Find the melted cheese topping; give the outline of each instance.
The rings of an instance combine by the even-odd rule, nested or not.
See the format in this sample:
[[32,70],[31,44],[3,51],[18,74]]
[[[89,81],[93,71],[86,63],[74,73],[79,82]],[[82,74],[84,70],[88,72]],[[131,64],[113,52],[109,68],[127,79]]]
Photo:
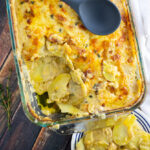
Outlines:
[[36,93],[40,95],[46,92],[48,92],[47,104],[56,102],[60,109],[64,112],[72,113],[72,110],[76,110],[75,115],[88,114],[96,114],[102,111],[115,109],[129,106],[136,102],[142,94],[143,88],[143,84],[134,35],[132,29],[126,4],[126,0],[112,0],[118,7],[121,13],[122,19],[120,27],[112,34],[105,36],[94,35],[85,28],[76,13],[65,3],[59,0],[15,0],[15,9],[17,20],[18,40],[20,44],[20,47],[18,51],[24,59],[27,65],[31,81]]

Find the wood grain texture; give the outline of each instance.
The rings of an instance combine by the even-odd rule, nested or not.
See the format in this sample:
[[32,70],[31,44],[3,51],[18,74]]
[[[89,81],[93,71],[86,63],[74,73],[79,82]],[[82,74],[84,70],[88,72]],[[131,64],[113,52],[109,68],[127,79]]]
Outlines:
[[6,23],[7,19],[6,6],[5,0],[0,0],[0,35]]
[[[11,100],[11,115],[12,117],[15,112],[20,102],[20,95],[18,86],[17,82],[17,78],[15,68],[13,57],[13,56],[12,52],[11,52],[8,57],[4,64],[2,69],[0,71],[0,83],[4,85],[6,87],[8,75],[9,76],[11,73],[9,86],[10,87],[10,91],[12,95]],[[2,106],[0,106],[0,140],[1,138],[5,132],[7,128],[7,119],[6,114]],[[10,74],[10,68],[12,71]]]
[[33,150],[65,150],[67,146],[70,141],[71,137],[71,135],[61,135],[54,132],[47,128],[42,128],[42,129],[32,149]]
[[7,57],[8,54],[11,48],[11,44],[9,30],[8,20],[6,11],[6,7],[5,0],[0,0],[0,69],[2,65]]
[[11,128],[10,130],[7,130],[3,138],[0,142],[0,149],[3,150],[31,150],[34,143],[38,135],[41,128],[30,122],[27,118],[24,113],[21,105],[20,105],[12,123]]
[[0,69],[2,65],[7,57],[9,52],[10,52],[11,46],[10,36],[9,32],[8,21],[7,21],[3,29],[3,30],[0,35]]
[[66,150],[71,150],[71,137],[70,140],[67,145],[65,149]]
[[37,150],[70,150],[70,143],[71,135],[67,136],[59,135],[52,131],[51,131],[47,128],[42,128],[30,122],[25,115],[22,109],[20,98],[20,93],[17,82],[17,78],[15,68],[13,56],[13,54],[11,50],[11,43],[10,39],[8,21],[7,17],[5,0],[0,0],[0,81],[4,86],[6,83],[10,68],[12,69],[11,79],[10,86],[12,95],[11,100],[11,111],[12,121],[11,128],[9,131],[7,128],[7,120],[6,115],[1,106],[0,109],[0,150],[32,150],[30,149]]
[[47,140],[42,150],[49,150],[47,149],[52,150],[65,150],[66,148],[66,147],[70,141],[71,137],[71,135],[61,135],[54,132],[50,130],[48,132],[50,135]]
[[49,136],[50,136],[48,132],[46,131],[49,129],[45,128],[42,128],[36,140],[32,149],[33,150],[42,150]]

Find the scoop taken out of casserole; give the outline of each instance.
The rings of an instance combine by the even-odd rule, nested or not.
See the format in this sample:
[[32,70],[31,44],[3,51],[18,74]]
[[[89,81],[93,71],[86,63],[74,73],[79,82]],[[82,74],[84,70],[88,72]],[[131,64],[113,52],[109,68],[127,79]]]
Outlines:
[[130,106],[137,102],[143,93],[143,83],[136,44],[127,7],[126,0],[112,0],[118,7],[121,13],[122,19],[120,27],[112,34],[105,36],[94,35],[86,29],[73,9],[63,2],[59,0],[11,0],[14,5],[14,14],[16,37],[18,46],[17,51],[18,56],[22,58],[26,64],[31,83],[37,95],[39,104],[43,112],[48,115],[49,114],[57,112],[57,109],[64,113],[69,113],[78,116],[82,116],[92,114],[97,114],[100,112],[122,108]]

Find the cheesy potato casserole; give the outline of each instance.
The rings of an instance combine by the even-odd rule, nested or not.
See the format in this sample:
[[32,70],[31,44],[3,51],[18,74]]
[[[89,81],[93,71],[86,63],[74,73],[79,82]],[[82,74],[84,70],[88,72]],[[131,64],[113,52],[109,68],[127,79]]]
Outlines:
[[84,135],[77,144],[76,146],[76,150],[150,150],[150,134],[145,132],[136,120],[136,118],[135,116],[130,114],[131,115],[125,116],[121,116],[117,119],[113,118],[109,118],[104,120],[101,120],[97,122],[95,122],[95,129],[90,130],[84,133]]
[[43,113],[47,115],[58,112],[67,113],[77,116],[83,116],[91,114],[99,114],[99,112],[112,110],[127,107],[135,104],[142,95],[143,91],[143,82],[136,43],[127,7],[126,0],[112,0],[118,7],[121,13],[122,19],[120,27],[112,34],[104,36],[95,35],[85,28],[74,10],[66,4],[60,0],[11,0],[14,8],[14,20],[16,20],[15,27],[17,43],[17,55],[25,62],[30,80],[36,94],[38,103]]

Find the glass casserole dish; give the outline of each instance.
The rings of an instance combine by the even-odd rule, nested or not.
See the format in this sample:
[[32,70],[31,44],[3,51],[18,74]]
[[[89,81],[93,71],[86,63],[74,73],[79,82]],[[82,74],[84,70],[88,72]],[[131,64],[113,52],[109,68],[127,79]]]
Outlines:
[[[125,12],[129,15],[129,19],[127,22],[123,15],[122,16],[122,22],[125,22],[128,27],[129,25],[131,32],[132,36],[134,36],[134,40],[129,41],[134,45],[135,49],[135,55],[137,60],[136,63],[136,74],[135,78],[137,78],[136,81],[140,79],[140,85],[136,84],[137,88],[139,85],[140,89],[139,96],[138,95],[137,100],[133,100],[133,102],[127,105],[112,109],[98,111],[98,113],[95,113],[79,117],[80,116],[70,115],[70,114],[66,112],[62,113],[58,112],[50,114],[46,114],[42,111],[37,99],[40,99],[34,90],[33,86],[31,82],[31,76],[28,72],[28,69],[32,64],[29,63],[27,66],[26,60],[17,52],[20,51],[18,44],[17,29],[17,25],[15,21],[17,17],[13,14],[15,14],[15,7],[14,9],[15,4],[15,0],[7,0],[7,9],[9,21],[10,30],[15,61],[21,95],[22,103],[25,113],[30,120],[38,125],[42,126],[43,127],[53,127],[58,125],[64,130],[69,130],[70,133],[71,128],[74,132],[74,126],[77,126],[74,124],[79,124],[87,120],[91,120],[91,118],[99,117],[104,115],[105,113],[106,117],[117,114],[131,111],[138,107],[141,103],[143,101],[145,90],[144,74],[143,73],[142,62],[139,49],[138,46],[138,42],[136,38],[134,26],[132,20],[132,18],[129,3],[125,6],[128,7]],[[109,86],[107,89],[111,92],[116,92],[113,90],[115,89],[110,86],[110,82],[113,81],[114,83],[114,76],[110,76],[113,74],[116,76],[118,76],[116,68],[115,71],[111,70],[110,68],[114,68],[114,66],[109,65],[109,61],[108,64],[106,61],[102,63],[106,65],[103,68],[103,70],[106,70],[103,74],[104,77],[107,78]],[[121,57],[117,54],[110,58],[114,61],[115,61]],[[120,90],[126,95],[128,94],[128,91],[124,88]],[[84,74],[90,78],[92,78],[89,71]],[[62,21],[64,20],[60,15],[56,17]],[[21,6],[27,1],[19,1]],[[33,4],[37,2],[36,1],[32,1],[31,0],[30,5],[35,5]],[[127,59],[128,63],[132,63],[132,57],[131,59]],[[117,1],[122,3],[127,2],[123,0]],[[127,37],[128,39],[130,32],[129,34],[127,29]],[[30,20],[27,20],[27,23],[30,24]],[[60,9],[62,9],[62,5],[59,5]],[[66,124],[68,128],[63,128]],[[55,16],[51,15],[49,16],[52,18]],[[103,46],[107,45],[107,43],[104,43]],[[39,65],[37,62],[37,67],[38,69]],[[44,99],[44,95],[40,97]],[[110,69],[111,71],[112,72],[106,71]],[[119,43],[117,43],[118,48],[119,47]],[[85,28],[82,26],[81,24],[81,28]],[[50,42],[55,42],[55,40],[54,40]],[[99,57],[100,57],[98,53],[97,55]],[[48,92],[49,96],[50,98],[50,94]],[[96,89],[98,88],[95,85]],[[124,8],[120,8],[118,9],[122,9]],[[29,15],[33,15],[32,13]],[[91,95],[87,96],[91,97]],[[93,51],[95,51],[94,48]],[[110,53],[112,53],[111,50]],[[61,106],[58,107],[61,108]],[[27,14],[28,16],[28,11]],[[117,35],[116,33],[115,36]],[[133,48],[132,46],[131,49]],[[81,54],[82,56],[82,51]]]

